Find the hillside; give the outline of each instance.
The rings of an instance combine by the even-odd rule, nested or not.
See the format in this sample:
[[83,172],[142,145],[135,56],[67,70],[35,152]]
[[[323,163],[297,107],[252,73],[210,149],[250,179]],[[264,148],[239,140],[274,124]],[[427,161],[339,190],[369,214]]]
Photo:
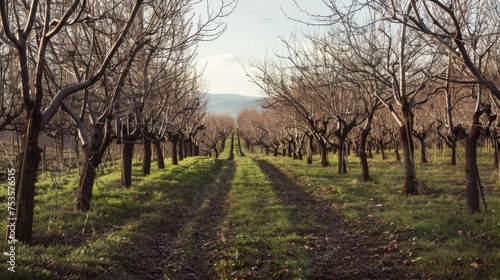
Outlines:
[[258,98],[246,96],[235,94],[207,94],[208,100],[208,113],[224,114],[228,114],[235,118],[238,116],[239,111],[245,108],[254,107],[261,107],[258,103]]

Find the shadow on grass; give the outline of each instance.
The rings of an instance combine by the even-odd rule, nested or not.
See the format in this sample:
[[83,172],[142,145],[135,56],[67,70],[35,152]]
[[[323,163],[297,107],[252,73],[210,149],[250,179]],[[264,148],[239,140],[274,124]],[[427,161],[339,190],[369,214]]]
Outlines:
[[225,213],[224,203],[235,171],[235,162],[230,160],[215,160],[215,164],[209,172],[194,172],[187,168],[172,178],[179,183],[165,186],[165,194],[171,201],[167,203],[149,220],[144,221],[137,227],[146,229],[142,234],[137,234],[138,238],[121,248],[119,252],[123,255],[118,270],[124,271],[111,276],[107,274],[106,279],[195,279],[216,278],[212,267],[215,262],[212,253],[213,247],[217,246],[218,230],[222,224]]
[[392,259],[385,247],[373,243],[373,239],[355,233],[338,213],[332,211],[329,201],[314,197],[309,191],[292,180],[283,172],[266,160],[256,160],[259,166],[273,184],[274,190],[282,203],[295,208],[293,222],[298,224],[305,231],[297,233],[306,241],[305,247],[310,249],[311,253],[310,267],[308,273],[311,279],[402,279],[408,276],[415,277],[394,264],[397,263],[402,264],[401,259]]
[[237,134],[237,138],[238,150],[241,157],[245,157],[246,156],[243,151],[241,144],[239,132],[238,130]]
[[233,133],[231,135],[230,149],[229,154],[228,160],[233,160],[234,158],[234,130]]

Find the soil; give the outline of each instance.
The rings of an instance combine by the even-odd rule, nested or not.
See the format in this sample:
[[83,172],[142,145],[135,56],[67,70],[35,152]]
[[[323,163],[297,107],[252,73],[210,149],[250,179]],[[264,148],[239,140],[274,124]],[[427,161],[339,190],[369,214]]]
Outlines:
[[[292,174],[287,174],[273,165],[269,161],[259,160],[258,165],[273,183],[274,189],[282,203],[295,206],[299,214],[294,217],[299,224],[304,217],[313,216],[321,227],[311,227],[297,234],[304,236],[305,246],[312,254],[311,266],[308,270],[311,279],[421,279],[426,277],[414,263],[419,251],[405,235],[395,230],[380,231],[391,227],[384,222],[369,216],[361,220],[349,221],[334,211],[327,201],[323,200],[314,193],[314,189]],[[222,234],[221,228],[230,202],[227,197],[232,175],[224,177],[224,186],[210,196],[208,202],[201,199],[195,199],[190,206],[180,209],[165,209],[166,220],[157,228],[157,232],[150,239],[120,249],[121,253],[129,256],[113,272],[107,271],[96,278],[103,279],[219,279],[214,266],[222,257],[224,247],[227,246],[227,237]],[[260,279],[258,274],[244,276],[248,279]],[[230,172],[234,173],[235,163],[231,160]],[[191,229],[190,233],[182,231],[187,225]],[[235,275],[234,279],[243,279],[242,276]],[[287,279],[282,276],[278,279]]]

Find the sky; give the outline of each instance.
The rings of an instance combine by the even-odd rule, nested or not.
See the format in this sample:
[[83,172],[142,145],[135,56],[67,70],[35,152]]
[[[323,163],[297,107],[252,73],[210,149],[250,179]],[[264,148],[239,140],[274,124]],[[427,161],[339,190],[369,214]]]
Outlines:
[[[263,94],[257,85],[253,84],[246,75],[245,68],[249,69],[250,61],[255,60],[262,60],[266,57],[272,56],[274,51],[284,50],[284,46],[279,37],[287,40],[295,29],[307,30],[307,26],[289,19],[283,12],[284,11],[291,17],[305,20],[305,16],[297,7],[293,0],[239,0],[234,12],[223,19],[227,26],[226,31],[215,41],[198,43],[198,67],[205,67],[205,78],[209,93],[230,93],[256,97],[263,96]],[[328,10],[321,0],[295,0],[298,4],[309,12],[317,14],[327,14]],[[218,0],[208,0],[214,2]]]

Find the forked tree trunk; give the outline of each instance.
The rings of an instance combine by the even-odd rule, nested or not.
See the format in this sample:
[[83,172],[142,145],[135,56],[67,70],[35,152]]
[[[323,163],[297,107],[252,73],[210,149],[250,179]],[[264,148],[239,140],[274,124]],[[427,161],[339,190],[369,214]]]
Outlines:
[[104,124],[97,123],[93,126],[89,146],[85,149],[87,149],[85,162],[82,170],[80,174],[79,187],[77,196],[76,209],[82,212],[86,212],[90,211],[93,187],[97,173],[97,169],[100,164],[105,153],[112,141],[111,135],[105,135]]

